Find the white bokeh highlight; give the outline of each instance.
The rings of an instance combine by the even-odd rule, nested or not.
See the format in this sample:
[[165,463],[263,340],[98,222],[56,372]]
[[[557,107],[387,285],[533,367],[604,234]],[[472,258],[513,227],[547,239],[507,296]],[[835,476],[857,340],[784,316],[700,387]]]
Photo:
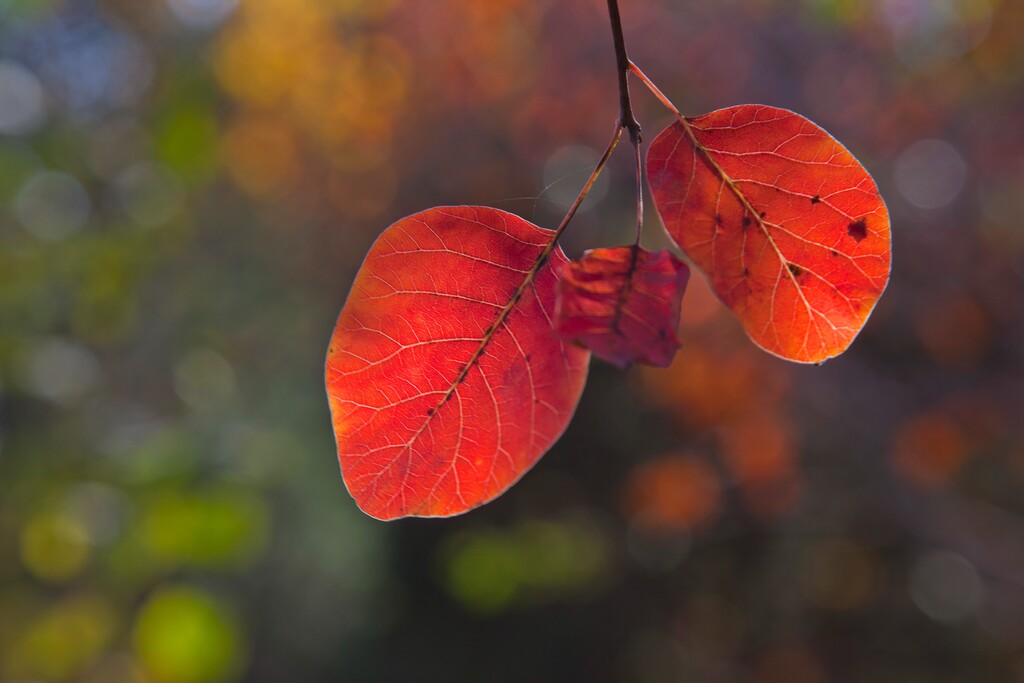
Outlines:
[[8,60],[0,60],[0,134],[18,136],[30,133],[38,128],[44,122],[46,114],[46,98],[44,88],[35,74],[19,64]]
[[899,155],[894,164],[894,181],[898,190],[908,203],[919,209],[938,209],[950,205],[961,193],[967,180],[967,166],[960,152],[947,141],[936,139],[925,139],[912,144]]
[[30,176],[20,188],[14,202],[15,215],[26,232],[42,242],[57,242],[68,238],[82,230],[88,222],[91,214],[91,202],[87,193],[78,180],[66,173],[51,171],[43,171]]

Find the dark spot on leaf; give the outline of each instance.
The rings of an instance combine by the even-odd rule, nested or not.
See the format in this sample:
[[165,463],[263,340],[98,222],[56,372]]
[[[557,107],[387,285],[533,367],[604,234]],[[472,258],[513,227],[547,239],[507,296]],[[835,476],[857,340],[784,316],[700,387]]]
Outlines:
[[716,214],[714,218],[715,218],[715,222],[717,226],[722,224],[722,220],[720,215]]
[[816,204],[820,202],[821,200],[820,195],[814,195],[810,200],[811,204]]
[[801,268],[797,265],[793,263],[788,263],[788,267],[791,273],[795,277],[799,277],[803,272]]
[[763,219],[766,218],[767,214],[766,212],[761,212],[759,217]]
[[749,227],[752,221],[750,217],[748,215],[744,215],[743,219],[742,220],[742,225],[744,229]]
[[855,240],[859,242],[866,238],[867,234],[867,226],[863,220],[859,220],[848,225],[848,234]]
[[840,253],[835,250],[831,250],[830,252],[831,256],[836,257],[839,255],[839,254]]
[[744,267],[743,272],[743,276],[748,276],[749,274],[749,269],[746,267]]
[[531,359],[531,355],[530,354],[526,354],[524,357],[525,362],[528,363],[529,363]]
[[435,412],[435,408],[429,408],[428,410],[427,408],[426,415],[428,416],[432,416]]

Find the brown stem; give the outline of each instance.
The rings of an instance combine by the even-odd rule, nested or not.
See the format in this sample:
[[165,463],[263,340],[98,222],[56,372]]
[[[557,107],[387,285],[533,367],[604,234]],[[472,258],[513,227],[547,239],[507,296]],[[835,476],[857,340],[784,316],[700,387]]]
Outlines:
[[614,133],[604,153],[596,165],[587,181],[563,219],[555,230],[551,240],[535,265],[534,271],[540,267],[554,249],[555,245],[596,181],[621,138],[622,130],[627,129],[636,154],[637,190],[637,245],[642,227],[643,207],[642,165],[640,152],[641,128],[633,113],[628,86],[628,75],[631,63],[626,52],[617,0],[607,0],[617,60],[620,101],[620,110]]
[[641,128],[633,113],[628,83],[628,75],[632,64],[626,50],[617,0],[607,0],[608,9],[616,55],[620,105],[618,124],[629,132],[630,139],[633,146],[636,160],[637,219],[636,238],[636,245],[639,246],[643,223],[643,199],[642,156],[640,151],[641,135]]
[[607,0],[608,9],[617,61],[617,67],[620,102],[619,125],[627,129],[634,145],[638,144],[641,139],[641,128],[633,113],[628,86],[628,74],[630,70],[630,61],[626,50],[618,4],[618,0]]
[[626,49],[617,0],[607,0],[609,14],[617,63],[617,70],[620,101],[620,111],[617,123],[620,131],[624,128],[628,131],[635,155],[636,193],[637,208],[636,235],[635,242],[631,250],[630,263],[619,299],[612,325],[612,329],[619,333],[618,325],[632,283],[632,279],[638,260],[643,223],[643,192],[641,142],[641,128],[633,113],[628,84],[628,76],[631,64]]

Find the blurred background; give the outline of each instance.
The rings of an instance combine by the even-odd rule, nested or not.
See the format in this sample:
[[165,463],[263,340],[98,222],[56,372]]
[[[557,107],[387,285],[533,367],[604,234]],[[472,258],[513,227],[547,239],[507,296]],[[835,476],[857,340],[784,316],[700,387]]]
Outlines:
[[[1024,681],[1024,1],[1012,0],[621,0],[626,37],[633,58],[688,115],[749,101],[799,110],[837,136],[873,171],[893,214],[894,268],[890,288],[851,351],[821,367],[793,366],[758,351],[696,276],[684,301],[681,351],[671,369],[619,371],[597,361],[569,432],[530,474],[495,503],[455,519],[377,523],[358,512],[340,480],[321,374],[327,341],[361,257],[384,227],[408,213],[443,204],[489,204],[553,228],[609,137],[618,110],[614,60],[603,0],[0,0],[0,679],[6,683],[208,683],[302,681],[753,681],[757,683]],[[620,150],[563,241],[568,252],[629,242],[634,208],[629,146]],[[672,119],[636,83],[633,97],[649,140]],[[645,245],[666,244],[651,210]]]

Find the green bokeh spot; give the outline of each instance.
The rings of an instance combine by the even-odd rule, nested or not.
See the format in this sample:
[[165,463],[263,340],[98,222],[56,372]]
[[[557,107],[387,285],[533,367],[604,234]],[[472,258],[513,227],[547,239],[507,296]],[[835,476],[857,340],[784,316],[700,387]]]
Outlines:
[[172,586],[159,589],[142,607],[134,631],[134,645],[139,657],[161,683],[216,683],[235,680],[241,671],[244,658],[243,637],[233,616],[215,599],[206,593],[187,586]]
[[269,515],[261,498],[243,490],[222,489],[191,493],[169,492],[155,496],[146,504],[140,525],[140,535],[150,553],[158,560],[171,565],[183,564],[204,567],[235,567],[245,565],[259,555],[265,546]]
[[449,592],[468,609],[480,613],[496,613],[504,610],[515,598],[520,588],[522,568],[517,553],[517,548],[500,535],[495,533],[464,535],[455,540],[447,568],[447,581]]
[[0,5],[0,18],[8,13],[16,17],[29,20],[40,20],[45,18],[52,14],[58,7],[60,0],[4,0]]
[[599,586],[608,569],[609,551],[607,540],[598,527],[587,520],[571,518],[559,521],[539,521],[525,520],[508,529],[486,529],[459,534],[448,543],[443,558],[443,571],[448,592],[468,610],[483,614],[498,613],[511,607],[582,596]]
[[201,182],[208,179],[217,169],[218,130],[217,124],[212,111],[203,104],[190,100],[170,111],[159,123],[156,130],[156,140],[158,156],[161,161],[180,175],[186,183]]

